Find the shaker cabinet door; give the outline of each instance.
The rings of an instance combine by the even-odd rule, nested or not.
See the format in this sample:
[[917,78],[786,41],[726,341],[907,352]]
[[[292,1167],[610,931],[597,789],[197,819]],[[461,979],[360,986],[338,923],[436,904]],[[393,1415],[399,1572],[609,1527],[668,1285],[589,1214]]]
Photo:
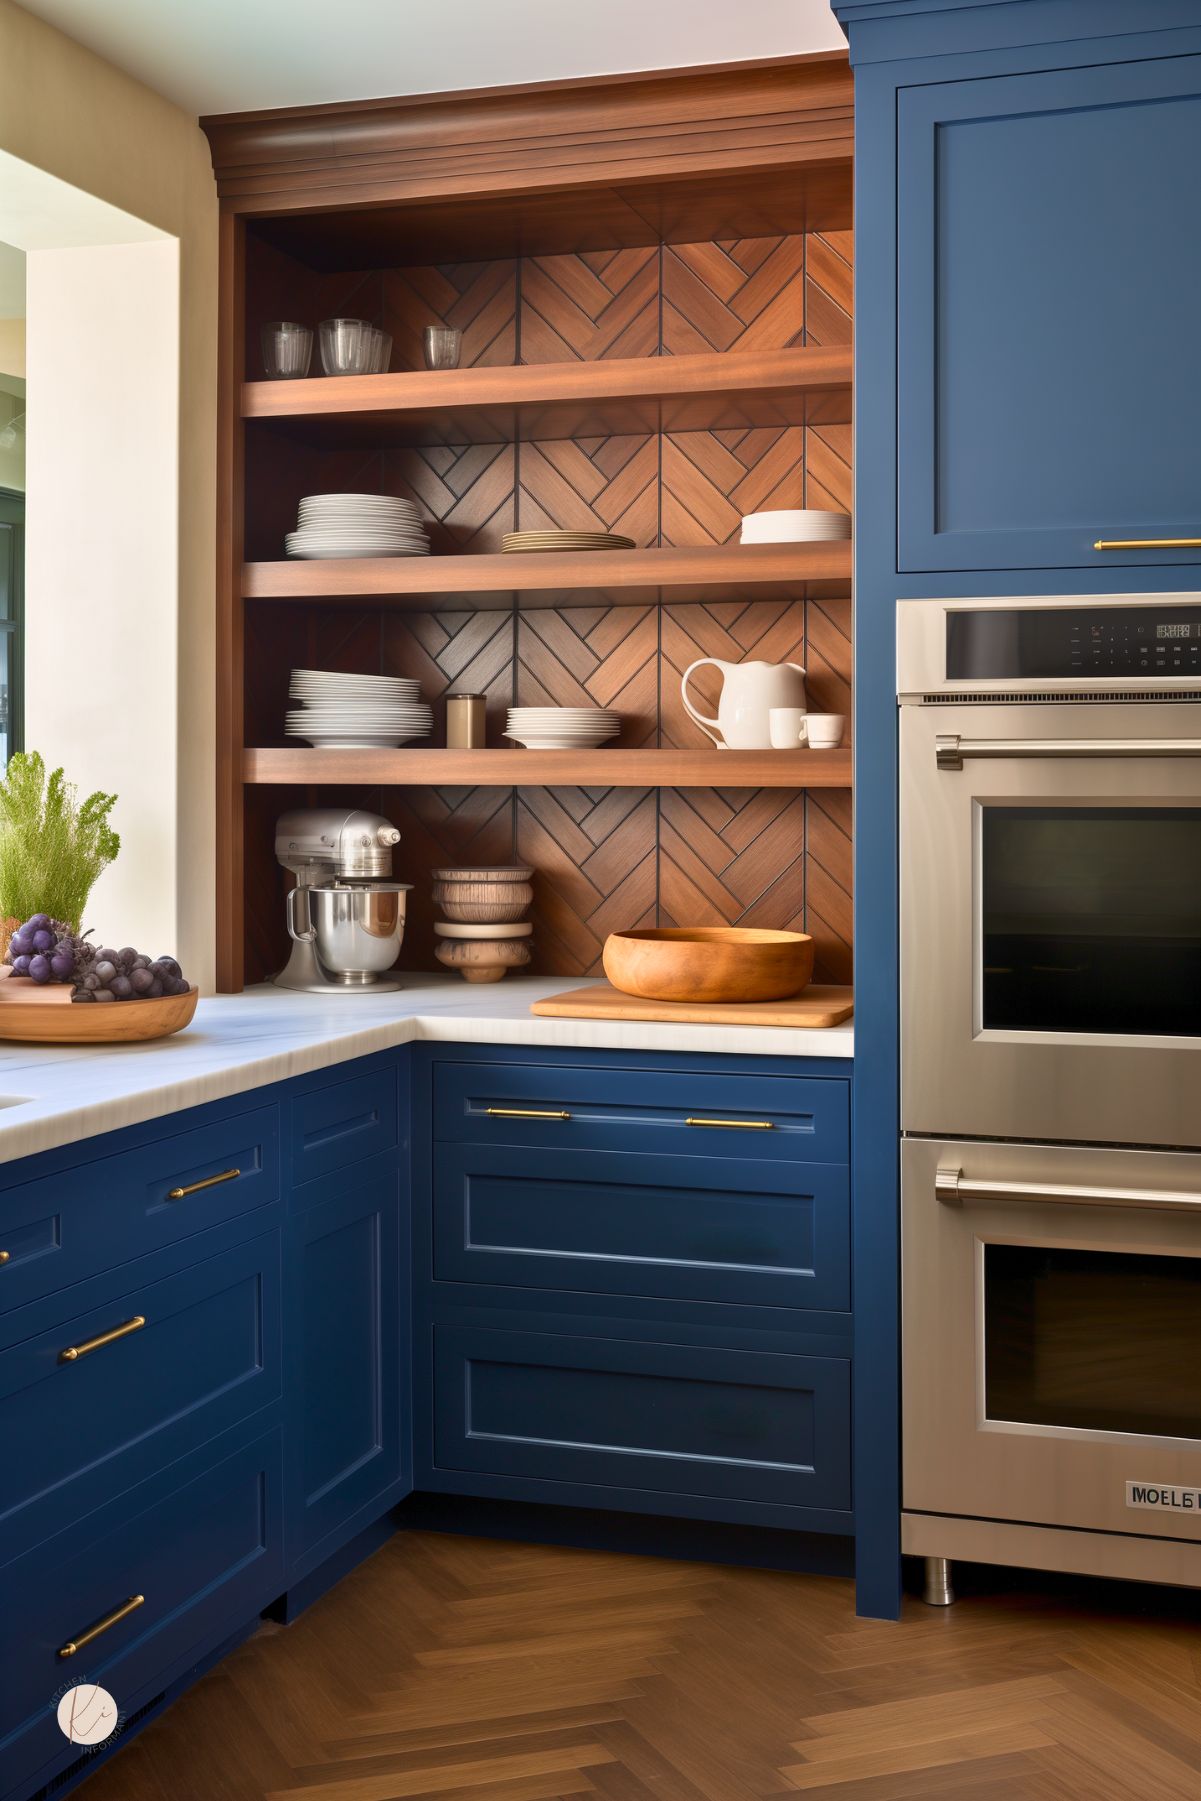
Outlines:
[[1145,546],[1098,551],[1097,542],[1201,537],[1201,55],[912,87],[898,95],[898,568],[913,571],[1189,564],[1201,561],[1201,547]]
[[356,1167],[335,1185],[332,1195],[291,1221],[286,1306],[287,1385],[290,1420],[286,1520],[290,1579],[321,1560],[354,1528],[383,1513],[405,1490],[409,1332],[399,1171],[395,1157]]

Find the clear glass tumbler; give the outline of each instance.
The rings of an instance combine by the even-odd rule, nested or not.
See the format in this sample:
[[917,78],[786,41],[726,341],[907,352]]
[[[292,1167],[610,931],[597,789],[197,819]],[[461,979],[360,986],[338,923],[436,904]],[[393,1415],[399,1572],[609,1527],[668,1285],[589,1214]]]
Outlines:
[[313,344],[313,330],[298,322],[280,321],[265,324],[261,327],[260,338],[262,360],[266,376],[270,379],[294,379],[308,376]]
[[427,369],[450,369],[459,367],[462,344],[462,332],[457,329],[431,326],[424,329],[424,353]]

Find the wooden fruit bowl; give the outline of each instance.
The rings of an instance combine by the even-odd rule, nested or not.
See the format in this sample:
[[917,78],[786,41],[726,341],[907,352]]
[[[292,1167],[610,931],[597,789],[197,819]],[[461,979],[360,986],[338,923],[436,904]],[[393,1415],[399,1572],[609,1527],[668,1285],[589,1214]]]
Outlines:
[[637,929],[609,935],[603,948],[603,967],[610,983],[622,992],[644,998],[676,1002],[741,1003],[780,1000],[800,993],[811,979],[815,949],[811,936],[784,931],[718,926],[714,927]]
[[169,1036],[189,1025],[195,1013],[200,991],[193,985],[186,994],[139,1001],[103,1003],[72,1003],[70,984],[52,984],[41,987],[25,978],[14,977],[6,966],[0,970],[0,1039],[61,1044],[115,1043],[147,1041]]

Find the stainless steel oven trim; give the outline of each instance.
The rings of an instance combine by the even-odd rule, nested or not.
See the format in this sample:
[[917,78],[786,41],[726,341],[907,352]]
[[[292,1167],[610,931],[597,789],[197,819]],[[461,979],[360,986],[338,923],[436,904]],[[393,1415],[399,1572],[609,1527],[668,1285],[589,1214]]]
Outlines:
[[[1201,1258],[1201,1223],[1192,1212],[1080,1205],[948,1207],[937,1198],[937,1167],[958,1166],[976,1180],[1186,1196],[1196,1193],[1198,1160],[1195,1154],[907,1139],[902,1145],[904,1486],[905,1512],[1000,1520],[1105,1533],[1129,1533],[1133,1522],[1124,1495],[1127,1480],[1201,1487],[1201,1439],[989,1419],[985,1412],[984,1258],[987,1245],[1041,1245]],[[1174,1515],[1139,1515],[1138,1535],[1158,1542],[1174,1536],[1201,1549],[1201,1516],[1192,1516],[1188,1533]]]
[[[1060,692],[1092,686],[1079,677],[1059,679],[949,680],[946,675],[945,618],[950,612],[1011,610],[1157,607],[1185,604],[1201,605],[1201,593],[1194,590],[1152,594],[1091,594],[1071,596],[1011,596],[902,600],[897,605],[897,691],[901,705],[919,704],[933,692],[952,699],[958,692],[973,694],[1002,693],[1017,688],[1052,699]],[[1201,677],[1141,676],[1134,678],[1107,678],[1096,685],[1117,694],[1153,691],[1167,700],[1201,695]]]
[[[1126,761],[1119,755],[1122,730],[1173,745],[1201,704],[1172,709],[1145,702],[1133,709],[1098,702],[1076,713],[1081,734],[1098,741],[1114,733],[1115,757],[1068,762],[988,760],[953,773],[937,770],[934,745],[951,719],[968,735],[979,717],[979,707],[903,709],[900,736],[901,810],[900,818],[901,1080],[902,1127],[907,1132],[1121,1144],[1201,1146],[1201,1111],[1196,1104],[1201,1038],[1174,1034],[1116,1034],[984,1028],[983,1014],[981,854],[985,806],[999,805],[1197,807],[1201,802],[1197,759],[1172,757]],[[996,736],[1018,741],[1045,728],[1030,705],[993,708]]]

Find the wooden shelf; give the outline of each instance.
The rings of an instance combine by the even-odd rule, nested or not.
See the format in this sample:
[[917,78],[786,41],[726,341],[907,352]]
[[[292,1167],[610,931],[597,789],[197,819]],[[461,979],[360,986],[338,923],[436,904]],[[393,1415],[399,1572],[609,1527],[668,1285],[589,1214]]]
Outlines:
[[811,593],[845,592],[852,570],[852,546],[848,540],[826,543],[665,547],[625,551],[264,562],[243,565],[243,598],[331,601],[369,597],[417,600],[428,605],[428,596],[604,591],[611,603],[657,598],[713,600],[737,597],[744,589],[753,588],[757,598],[795,597],[803,587]]
[[852,770],[851,751],[759,751],[683,750],[671,748],[601,749],[582,751],[534,751],[518,749],[449,750],[438,748],[383,750],[247,749],[243,756],[243,780],[249,784],[407,786],[555,786],[651,788],[850,788]]
[[249,382],[242,386],[241,411],[244,419],[284,423],[314,444],[451,444],[792,425],[850,422],[852,357],[850,345],[750,352],[706,353],[542,365],[485,366],[446,371],[411,371],[368,376]]

